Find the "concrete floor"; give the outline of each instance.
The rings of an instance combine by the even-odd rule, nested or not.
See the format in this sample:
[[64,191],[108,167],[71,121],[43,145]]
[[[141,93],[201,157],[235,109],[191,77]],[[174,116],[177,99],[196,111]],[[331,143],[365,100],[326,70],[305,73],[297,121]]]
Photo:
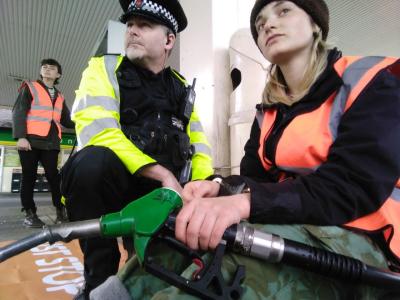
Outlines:
[[[40,231],[41,229],[26,228],[22,225],[25,215],[21,210],[20,199],[19,193],[0,193],[0,242],[20,239],[24,237]],[[37,208],[37,214],[42,221],[47,224],[53,224],[56,217],[55,212],[55,208],[52,206],[50,193],[35,193],[34,197]]]

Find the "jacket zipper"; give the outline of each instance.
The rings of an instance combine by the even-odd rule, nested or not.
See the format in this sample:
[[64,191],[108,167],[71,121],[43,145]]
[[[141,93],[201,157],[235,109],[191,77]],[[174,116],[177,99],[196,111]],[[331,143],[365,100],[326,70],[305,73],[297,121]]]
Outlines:
[[276,117],[271,130],[264,142],[265,147],[264,148],[264,155],[267,159],[271,161],[273,167],[277,166],[276,165],[275,161],[276,149],[280,138],[283,132],[283,130],[279,131],[282,127],[284,123],[286,115],[287,115],[286,110],[281,104],[277,108],[277,112]]

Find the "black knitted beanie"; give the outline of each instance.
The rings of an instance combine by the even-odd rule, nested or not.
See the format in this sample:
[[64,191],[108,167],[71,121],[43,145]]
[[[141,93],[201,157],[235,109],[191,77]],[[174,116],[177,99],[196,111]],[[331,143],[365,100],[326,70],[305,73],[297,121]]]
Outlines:
[[[323,40],[326,40],[329,30],[329,10],[324,0],[287,0],[294,3],[301,8],[308,14],[309,14],[315,23],[321,28],[322,32]],[[256,0],[250,16],[250,27],[252,35],[257,45],[258,34],[255,26],[255,21],[260,11],[267,5],[272,2],[277,0]]]

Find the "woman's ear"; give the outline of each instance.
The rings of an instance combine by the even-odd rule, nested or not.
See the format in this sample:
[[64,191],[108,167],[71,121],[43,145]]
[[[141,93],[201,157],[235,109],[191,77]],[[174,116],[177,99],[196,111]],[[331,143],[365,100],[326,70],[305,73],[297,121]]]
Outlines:
[[321,33],[321,29],[318,25],[313,22],[312,27],[313,33],[313,37],[315,38]]

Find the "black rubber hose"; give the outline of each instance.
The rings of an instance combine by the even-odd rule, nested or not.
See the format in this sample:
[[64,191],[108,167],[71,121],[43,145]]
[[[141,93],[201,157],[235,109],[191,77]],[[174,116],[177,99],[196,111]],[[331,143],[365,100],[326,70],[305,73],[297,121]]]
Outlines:
[[21,253],[27,250],[31,249],[31,248],[44,243],[48,241],[51,235],[49,230],[47,229],[43,229],[40,233],[34,234],[24,238],[4,247],[0,248],[0,262],[2,262],[9,258]]
[[[284,253],[281,262],[288,265],[311,271],[324,276],[334,278],[343,281],[358,283],[389,289],[400,289],[400,273],[392,272],[388,270],[379,269],[365,264],[359,260],[346,256],[287,239],[284,239]],[[224,233],[223,238],[227,243],[227,247],[232,249],[237,230],[237,225],[232,225]],[[167,221],[167,225],[170,230],[174,231],[175,227],[176,215],[170,215]]]
[[359,260],[322,249],[310,246],[290,240],[284,239],[284,252],[282,262],[292,266],[298,267],[326,276],[349,282],[365,284],[381,288],[396,289],[400,289],[400,274],[386,270],[376,268],[365,264]]
[[50,226],[45,226],[41,232],[34,234],[12,243],[4,247],[0,248],[0,262],[6,261],[5,260],[30,249],[46,242],[52,244],[58,241],[68,242],[77,238],[85,238],[101,236],[101,232],[99,220],[95,219],[94,220],[90,220],[66,223]]

